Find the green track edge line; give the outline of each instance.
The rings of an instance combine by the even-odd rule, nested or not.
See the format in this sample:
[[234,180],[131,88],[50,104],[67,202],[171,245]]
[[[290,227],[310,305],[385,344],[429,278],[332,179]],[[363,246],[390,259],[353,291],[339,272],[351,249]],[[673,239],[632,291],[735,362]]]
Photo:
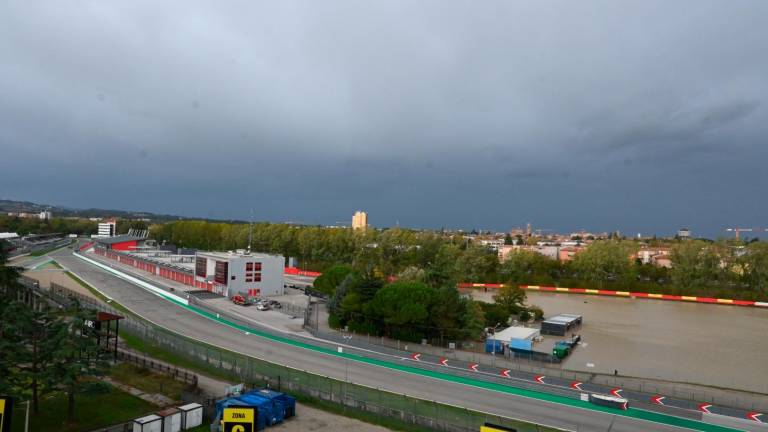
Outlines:
[[[355,354],[341,352],[267,333],[256,329],[241,325],[191,305],[184,304],[170,296],[164,296],[153,293],[182,308],[213,321],[231,328],[265,339],[299,348],[370,365],[435,379],[518,396],[530,398],[577,408],[600,412],[704,432],[740,432],[740,430],[670,415],[633,408],[626,410],[613,409],[592,404],[588,402],[532,390],[523,389],[501,384],[438,372],[366,357]],[[104,268],[119,277],[121,272],[109,267]]]

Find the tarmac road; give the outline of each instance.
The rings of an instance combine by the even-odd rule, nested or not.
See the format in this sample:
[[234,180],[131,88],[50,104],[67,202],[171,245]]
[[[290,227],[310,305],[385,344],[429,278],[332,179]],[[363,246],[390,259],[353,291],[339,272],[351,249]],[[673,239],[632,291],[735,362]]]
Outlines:
[[253,335],[247,336],[230,328],[183,309],[73,256],[67,250],[52,253],[58,262],[107,294],[116,301],[155,323],[180,334],[230,350],[257,357],[276,363],[343,380],[480,411],[573,431],[604,431],[625,432],[648,431],[678,431],[683,429],[663,424],[655,423],[516,396],[401,372],[346,360],[263,339]]

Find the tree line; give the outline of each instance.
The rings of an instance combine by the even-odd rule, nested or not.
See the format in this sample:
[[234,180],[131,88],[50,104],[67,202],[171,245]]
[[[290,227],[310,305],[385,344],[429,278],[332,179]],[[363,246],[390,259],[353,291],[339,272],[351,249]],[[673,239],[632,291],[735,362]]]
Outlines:
[[90,328],[84,324],[95,319],[95,312],[78,307],[77,303],[66,309],[52,308],[46,302],[33,307],[24,301],[23,287],[18,282],[19,272],[13,267],[5,267],[7,245],[0,240],[0,394],[13,396],[18,401],[30,401],[32,414],[39,414],[40,398],[59,392],[67,396],[67,421],[73,421],[75,416],[75,396],[82,392],[99,386],[87,377],[101,375],[108,367],[105,354],[98,346]]
[[[614,236],[607,240],[596,240],[569,262],[561,262],[530,251],[512,252],[506,261],[500,262],[496,252],[467,240],[463,235],[449,235],[433,231],[416,231],[398,228],[360,232],[345,228],[331,228],[264,223],[253,224],[252,250],[296,257],[303,268],[322,272],[336,265],[347,265],[363,273],[369,270],[381,278],[406,273],[423,272],[425,282],[433,286],[445,286],[455,282],[491,282],[613,289],[691,295],[737,297],[747,299],[764,298],[768,292],[768,243],[762,241],[742,242],[721,240],[714,242],[695,240],[652,241],[652,245],[670,245],[673,267],[669,269],[631,259],[641,246],[639,242]],[[200,221],[179,221],[151,226],[153,238],[180,246],[211,250],[230,250],[248,246],[249,224],[216,223]]]
[[16,216],[0,216],[0,232],[15,232],[22,236],[30,234],[43,234],[56,233],[86,235],[97,233],[97,222],[84,219],[54,218],[48,220],[44,220],[36,218],[23,218]]

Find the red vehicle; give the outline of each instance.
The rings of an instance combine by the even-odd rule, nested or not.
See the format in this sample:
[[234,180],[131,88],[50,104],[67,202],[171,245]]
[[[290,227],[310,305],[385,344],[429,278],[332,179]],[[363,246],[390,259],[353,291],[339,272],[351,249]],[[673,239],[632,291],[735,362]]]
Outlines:
[[245,306],[249,306],[250,304],[243,296],[238,294],[239,295],[235,295],[231,298],[232,302],[238,305]]

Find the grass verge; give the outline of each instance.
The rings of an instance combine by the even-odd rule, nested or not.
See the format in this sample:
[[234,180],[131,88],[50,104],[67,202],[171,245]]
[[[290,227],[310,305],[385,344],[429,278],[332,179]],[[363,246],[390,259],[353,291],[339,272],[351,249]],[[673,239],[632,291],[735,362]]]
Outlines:
[[[109,385],[109,392],[101,394],[78,394],[75,399],[75,413],[76,421],[71,423],[66,422],[67,412],[67,398],[65,394],[60,393],[41,400],[39,414],[30,414],[30,431],[56,431],[66,432],[85,431],[123,422],[148,414],[157,409],[154,405],[139,398],[122,391]],[[20,404],[14,408],[11,432],[22,432],[24,428],[26,404]]]
[[146,368],[133,364],[121,363],[114,366],[110,369],[109,376],[118,382],[138,389],[148,393],[158,393],[166,396],[176,401],[181,400],[181,393],[188,386],[184,383],[176,380],[172,377],[164,374],[156,373]]

